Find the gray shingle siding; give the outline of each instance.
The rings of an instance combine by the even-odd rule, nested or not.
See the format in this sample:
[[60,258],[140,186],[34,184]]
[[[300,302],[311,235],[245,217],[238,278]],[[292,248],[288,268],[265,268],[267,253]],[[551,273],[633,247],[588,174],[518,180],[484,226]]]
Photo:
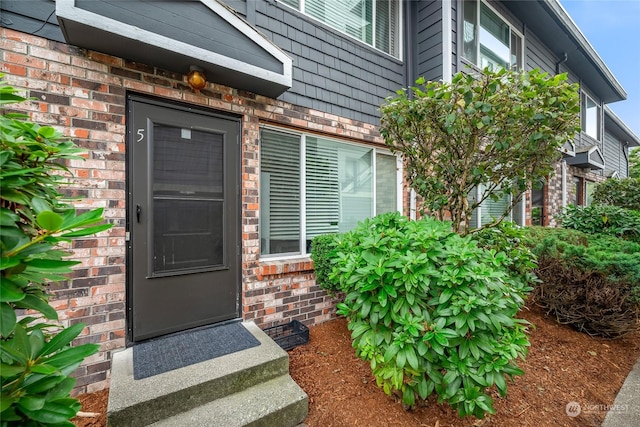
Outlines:
[[292,88],[280,96],[282,100],[302,106],[316,109],[367,123],[378,124],[380,119],[378,109],[385,97],[391,94],[404,85],[404,63],[355,40],[278,2],[263,2],[247,2],[247,9],[255,8],[252,12],[248,11],[247,16],[255,15],[255,20],[253,24],[293,58],[294,71]]
[[34,35],[61,42],[65,41],[62,33],[59,28],[56,15],[51,13],[55,11],[55,3],[48,0],[33,0],[29,1],[19,0],[0,0],[0,12],[1,26]]

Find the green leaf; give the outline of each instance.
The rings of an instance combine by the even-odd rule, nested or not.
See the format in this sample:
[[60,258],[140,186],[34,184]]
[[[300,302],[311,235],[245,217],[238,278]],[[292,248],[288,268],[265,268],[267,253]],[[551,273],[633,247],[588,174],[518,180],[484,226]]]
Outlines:
[[41,410],[33,411],[24,411],[25,415],[36,421],[47,424],[53,424],[62,423],[69,420],[70,418],[74,417],[80,408],[80,404],[73,404],[73,401],[78,402],[74,399],[69,399],[69,401],[61,399],[55,402],[49,402],[45,403]]
[[50,232],[55,232],[59,230],[63,222],[62,216],[49,210],[41,211],[37,216],[36,222],[41,228]]
[[448,301],[453,295],[454,294],[454,290],[450,288],[444,288],[441,293],[439,298],[438,301],[439,304],[442,304]]
[[419,362],[414,349],[412,346],[406,346],[405,348],[407,361],[412,368],[416,370],[420,369],[419,368]]
[[44,345],[45,339],[42,330],[38,329],[30,330],[29,336],[30,346],[31,348],[30,359],[34,360],[38,358],[38,354]]
[[503,374],[499,372],[494,372],[494,374],[493,378],[495,382],[497,388],[499,392],[502,397],[506,396],[507,391],[507,387],[505,379]]
[[38,297],[34,295],[29,294],[25,296],[25,298],[14,303],[21,308],[26,308],[35,310],[43,314],[47,319],[56,320],[58,319],[58,315],[56,311],[45,301]]
[[61,369],[83,361],[87,357],[96,353],[99,349],[99,345],[95,344],[84,344],[80,346],[68,348],[59,352],[48,358],[47,362],[49,365],[57,367]]
[[396,356],[396,364],[398,368],[403,369],[405,365],[406,361],[406,359],[407,353],[406,355],[405,349],[399,350]]
[[13,267],[19,264],[20,264],[20,259],[15,257],[3,257],[1,258],[0,259],[0,270],[5,270]]
[[0,376],[4,378],[9,378],[20,375],[21,374],[25,371],[25,367],[21,365],[9,365],[2,363],[0,363]]
[[76,379],[72,377],[68,377],[47,392],[46,397],[50,401],[68,397],[74,387],[76,383]]
[[77,323],[60,331],[47,343],[42,348],[39,353],[37,357],[43,357],[62,349],[72,342],[82,331],[85,325],[82,323]]
[[14,330],[14,334],[12,339],[7,342],[7,344],[2,346],[2,351],[15,351],[12,356],[16,355],[20,358],[15,360],[22,364],[26,364],[29,359],[30,352],[30,344],[27,333],[24,328],[20,325],[16,323]]
[[98,222],[102,220],[103,208],[99,208],[97,209],[85,212],[83,214],[76,216],[73,215],[73,211],[70,211],[70,214],[64,216],[64,221],[60,229],[68,230]]
[[34,197],[31,199],[31,203],[30,207],[34,210],[36,214],[39,214],[45,211],[51,211],[51,206],[45,200],[40,197]]
[[[10,421],[13,419],[8,419],[7,414],[3,413],[16,401],[16,398],[12,396],[6,395],[3,392],[0,396],[0,413],[2,413],[2,416],[0,418],[4,421],[2,425],[4,427],[6,422]],[[19,419],[15,421],[19,421],[21,419],[17,418]]]
[[30,367],[31,372],[37,373],[39,374],[50,375],[58,372],[58,369],[49,365],[45,364],[35,364]]
[[22,397],[17,401],[17,405],[25,412],[30,411],[34,411],[42,409],[46,401],[44,397],[40,397],[32,395],[27,395]]
[[75,261],[64,260],[44,259],[32,259],[24,262],[29,266],[44,272],[45,274],[49,272],[66,273],[71,272],[71,267],[80,263],[81,262]]
[[19,287],[11,280],[5,277],[0,282],[0,302],[4,303],[9,302],[15,302],[24,299],[26,295],[24,291]]
[[24,387],[25,390],[30,393],[37,394],[47,392],[53,389],[66,379],[64,375],[44,375],[38,374],[32,376],[25,380]]
[[15,226],[16,222],[20,220],[19,216],[13,212],[5,208],[0,208],[0,226]]
[[103,224],[93,227],[89,227],[79,230],[62,234],[61,233],[60,237],[69,238],[81,237],[95,234],[111,228],[114,224]]

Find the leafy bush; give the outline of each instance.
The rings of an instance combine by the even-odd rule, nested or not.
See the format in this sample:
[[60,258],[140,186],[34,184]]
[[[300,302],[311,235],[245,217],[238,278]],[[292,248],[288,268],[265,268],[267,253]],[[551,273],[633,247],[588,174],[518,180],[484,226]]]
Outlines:
[[[0,328],[1,396],[0,417],[3,426],[19,425],[38,426],[42,425],[73,426],[68,420],[80,410],[80,404],[69,395],[75,384],[75,379],[69,376],[86,357],[98,351],[98,345],[88,344],[72,347],[70,343],[81,333],[84,324],[77,324],[65,329],[43,320],[57,320],[57,313],[48,303],[47,282],[67,279],[64,275],[78,262],[62,259],[69,254],[57,248],[59,243],[105,230],[110,224],[95,225],[102,220],[102,208],[77,215],[73,207],[62,200],[57,188],[65,182],[59,171],[66,171],[63,160],[78,157],[78,150],[54,128],[29,122],[24,115],[8,113],[0,116],[0,237],[1,259]],[[14,88],[4,85],[0,80],[0,105],[23,101]],[[18,317],[26,309],[43,316]]]
[[513,285],[521,288],[523,292],[527,292],[531,291],[530,285],[539,281],[534,272],[537,265],[535,256],[527,245],[522,244],[522,240],[526,235],[524,229],[511,222],[502,222],[498,226],[479,230],[474,236],[480,246],[490,250],[492,249],[498,252],[503,251],[506,255],[505,266],[508,268]]
[[[396,96],[387,98],[380,108],[381,116],[380,132],[391,151],[400,154],[403,160],[405,179],[420,197],[419,211],[425,210],[441,219],[450,218],[456,231],[466,235],[470,230],[472,212],[486,200],[500,200],[510,195],[511,204],[490,223],[481,227],[491,227],[504,219],[526,191],[529,183],[544,180],[553,170],[553,164],[561,158],[560,148],[580,130],[579,116],[580,106],[578,84],[567,83],[567,74],[550,75],[538,69],[522,72],[502,69],[494,71],[487,68],[480,73],[469,73],[467,69],[456,73],[449,82],[418,79],[415,86],[397,91]],[[467,196],[475,192],[479,196],[471,199]]]
[[614,338],[624,335],[637,329],[640,307],[640,244],[602,234],[591,235],[574,230],[532,227],[526,229],[526,242],[538,257],[538,275],[542,281],[535,289],[533,296],[536,301],[557,317],[560,322],[569,324],[579,330],[590,334]]
[[525,356],[529,342],[526,334],[527,322],[515,317],[529,288],[523,287],[522,280],[511,278],[506,253],[480,248],[470,235],[463,237],[453,232],[450,223],[428,218],[413,222],[397,213],[388,213],[366,220],[352,231],[339,237],[335,264],[331,276],[346,293],[345,301],[338,306],[339,313],[348,317],[354,346],[359,357],[369,361],[378,384],[388,394],[399,394],[405,405],[411,406],[435,392],[440,402],[447,402],[457,409],[460,416],[473,415],[479,417],[495,412],[489,389],[495,386],[502,397],[506,395],[507,385],[505,378],[524,373],[516,366],[516,358]]
[[319,235],[313,238],[312,243],[311,258],[314,262],[314,267],[316,278],[316,284],[327,291],[331,295],[335,295],[339,290],[338,283],[329,278],[333,265],[331,261],[335,255],[335,251],[338,241],[338,235],[334,233],[330,234]]
[[601,205],[596,204],[589,206],[568,206],[559,217],[562,227],[573,229],[590,234],[605,234],[640,242],[640,211],[631,210],[609,205]]
[[640,211],[640,178],[625,178],[623,179],[609,179],[596,185],[593,195],[593,203],[617,206],[622,208]]

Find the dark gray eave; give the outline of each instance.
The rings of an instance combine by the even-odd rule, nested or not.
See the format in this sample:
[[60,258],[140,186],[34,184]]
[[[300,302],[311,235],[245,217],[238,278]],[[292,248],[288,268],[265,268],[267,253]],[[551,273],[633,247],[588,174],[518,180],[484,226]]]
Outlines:
[[626,99],[627,94],[624,89],[559,2],[558,0],[535,0],[533,1],[505,1],[504,5],[514,13],[548,48],[552,50],[559,60],[563,58],[564,53],[568,54],[565,65],[573,71],[587,87],[605,103],[609,103]]
[[610,133],[616,136],[621,142],[627,142],[629,147],[640,146],[640,138],[607,106],[606,105],[604,109],[605,115],[605,119],[604,124],[606,133]]
[[580,168],[584,168],[600,170],[604,169],[604,157],[598,147],[594,145],[589,147],[584,147],[577,149],[574,157],[564,157],[567,164]]
[[[239,34],[242,47],[222,49],[224,40],[211,39],[211,47],[204,46],[202,42],[207,37],[200,37],[200,44],[181,40],[181,32],[171,34],[169,27],[152,22],[146,23],[141,15],[125,16],[120,20],[87,9],[91,7],[99,7],[101,2],[92,3],[79,0],[56,0],[56,14],[67,43],[183,74],[188,74],[191,65],[202,67],[209,81],[275,98],[292,87],[292,59],[235,13],[216,0],[199,0],[211,14],[211,23],[219,22]],[[249,56],[242,50],[260,53]],[[180,2],[166,2],[167,5]]]

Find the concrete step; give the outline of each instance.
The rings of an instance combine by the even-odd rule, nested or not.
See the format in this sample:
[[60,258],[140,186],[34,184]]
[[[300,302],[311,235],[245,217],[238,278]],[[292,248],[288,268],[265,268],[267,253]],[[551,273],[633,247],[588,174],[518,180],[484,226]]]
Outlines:
[[[113,354],[107,419],[109,427],[130,426],[145,426],[243,391],[283,376],[288,376],[289,370],[288,354],[252,322],[242,323],[261,344],[258,346],[203,362],[139,380],[133,380],[133,349],[129,348]],[[272,390],[271,395],[275,398],[279,391]]]
[[242,427],[246,426],[257,427],[295,427],[305,420],[308,410],[308,397],[289,375],[284,375],[235,394],[222,398],[153,424],[154,427]]

